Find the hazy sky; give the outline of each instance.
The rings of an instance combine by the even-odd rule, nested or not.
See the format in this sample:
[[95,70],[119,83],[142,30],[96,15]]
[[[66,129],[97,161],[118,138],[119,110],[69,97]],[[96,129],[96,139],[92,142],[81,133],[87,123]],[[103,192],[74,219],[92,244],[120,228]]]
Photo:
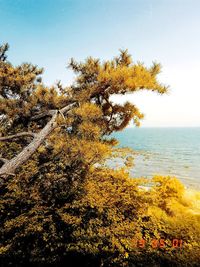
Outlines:
[[127,48],[135,61],[143,61],[148,67],[153,60],[159,62],[163,65],[162,73],[159,77],[160,81],[170,85],[170,94],[163,97],[151,92],[144,92],[122,97],[115,98],[115,102],[128,100],[136,104],[146,114],[141,126],[200,126],[200,0],[194,0],[65,0],[0,0],[0,43],[8,42],[10,45],[9,60],[15,64],[19,64],[26,61],[34,63],[45,68],[44,81],[49,85],[60,79],[65,84],[70,84],[74,78],[72,72],[65,67],[71,56],[81,61],[89,55],[103,59],[109,59],[118,54],[119,48]]

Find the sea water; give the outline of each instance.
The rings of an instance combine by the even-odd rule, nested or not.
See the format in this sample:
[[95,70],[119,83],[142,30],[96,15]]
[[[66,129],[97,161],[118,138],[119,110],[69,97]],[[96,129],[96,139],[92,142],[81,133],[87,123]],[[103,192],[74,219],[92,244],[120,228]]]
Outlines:
[[[131,175],[135,177],[151,177],[154,175],[166,175],[175,176],[178,178],[187,186],[200,189],[200,128],[194,128],[128,128],[120,132],[113,134],[112,136],[120,141],[120,147],[127,147],[131,148],[137,152],[134,157],[135,158],[134,162],[135,166],[130,171]],[[124,163],[118,159],[112,162],[113,167],[116,163],[118,167]]]

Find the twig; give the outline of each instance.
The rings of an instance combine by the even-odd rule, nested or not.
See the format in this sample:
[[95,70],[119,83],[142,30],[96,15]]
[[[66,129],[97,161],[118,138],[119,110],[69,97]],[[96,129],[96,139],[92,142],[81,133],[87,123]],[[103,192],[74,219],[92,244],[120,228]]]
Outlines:
[[20,132],[22,133],[18,133],[14,135],[0,137],[0,141],[7,141],[12,139],[19,138],[24,136],[28,136],[35,137],[36,134],[31,132]]

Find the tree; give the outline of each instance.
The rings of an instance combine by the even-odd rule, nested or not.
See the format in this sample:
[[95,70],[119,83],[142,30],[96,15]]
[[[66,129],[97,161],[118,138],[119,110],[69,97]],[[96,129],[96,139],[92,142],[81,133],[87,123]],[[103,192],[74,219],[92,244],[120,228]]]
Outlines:
[[[2,157],[1,160],[4,163],[0,170],[0,177],[6,177],[15,173],[16,169],[29,159],[32,155],[47,138],[52,131],[59,126],[57,119],[60,114],[63,118],[63,127],[72,127],[71,135],[77,135],[83,133],[88,127],[99,132],[99,138],[105,135],[123,129],[132,118],[137,125],[143,116],[135,105],[128,103],[121,105],[113,104],[110,100],[110,96],[114,94],[123,94],[145,89],[165,93],[168,89],[159,83],[156,78],[160,70],[160,64],[155,64],[149,69],[140,63],[136,64],[132,64],[131,58],[127,51],[121,51],[120,56],[110,61],[107,61],[101,64],[99,60],[89,58],[83,63],[77,63],[72,59],[69,65],[78,75],[76,82],[70,88],[64,88],[59,84],[55,87],[47,88],[41,82],[39,77],[43,71],[37,67],[30,64],[25,64],[15,67],[6,60],[6,51],[9,45],[5,45],[0,48],[0,58],[1,70],[0,75],[1,117],[1,121],[3,125],[1,129],[3,135],[0,140],[4,142],[23,137],[27,139],[33,138],[29,145],[25,146],[14,158],[8,160]],[[79,110],[85,110],[94,108],[95,117],[95,129],[91,128],[94,126],[94,118],[90,118],[85,114],[88,119],[80,118],[83,116],[76,114],[73,118],[71,125],[64,120],[67,113],[72,111],[72,107],[79,106]],[[50,116],[51,120],[47,121]],[[6,136],[11,133],[11,136]]]
[[[45,86],[41,79],[42,70],[34,65],[26,63],[15,67],[7,60],[6,53],[9,45],[5,45],[0,48],[0,121],[1,135],[0,139],[1,165],[0,173],[1,179],[0,222],[1,240],[0,255],[4,266],[11,264],[21,266],[31,262],[51,264],[61,264],[63,260],[76,259],[85,267],[90,261],[90,266],[131,266],[130,258],[139,263],[143,256],[133,247],[132,237],[154,236],[162,231],[169,235],[171,230],[170,219],[164,216],[161,226],[156,218],[161,208],[169,216],[169,198],[178,199],[177,182],[171,188],[169,179],[155,178],[152,182],[159,183],[151,192],[147,193],[138,186],[144,181],[130,178],[126,171],[122,170],[116,171],[103,166],[104,160],[112,155],[115,140],[105,138],[113,132],[122,130],[132,119],[137,126],[143,115],[134,104],[128,102],[122,105],[111,102],[111,95],[133,93],[139,90],[150,90],[162,94],[167,92],[167,87],[158,82],[157,77],[160,71],[160,65],[154,63],[149,69],[140,63],[133,63],[127,51],[120,51],[119,56],[109,61],[102,62],[91,57],[80,63],[70,60],[69,67],[78,75],[75,81],[70,87],[63,87],[60,82],[51,87]],[[156,204],[156,212],[148,207],[154,200]],[[144,255],[151,255],[155,260],[155,253],[148,249]],[[165,194],[166,201],[162,202],[162,194]],[[200,236],[198,230],[195,236]],[[183,225],[182,230],[187,229]],[[194,237],[193,243],[197,241]]]

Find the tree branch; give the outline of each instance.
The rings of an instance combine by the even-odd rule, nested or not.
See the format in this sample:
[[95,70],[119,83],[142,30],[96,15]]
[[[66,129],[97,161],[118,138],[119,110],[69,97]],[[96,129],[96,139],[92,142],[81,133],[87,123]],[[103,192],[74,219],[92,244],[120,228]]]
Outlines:
[[7,158],[0,157],[0,161],[4,163],[6,163],[10,160],[5,159]]
[[[51,109],[53,110],[49,110],[35,115],[31,117],[31,120],[39,120],[45,117],[51,117],[58,111],[55,109]],[[70,103],[61,109],[59,111],[61,115],[68,111],[70,108],[70,106],[76,104],[74,105],[78,105],[79,104],[75,101],[74,101]]]
[[[51,119],[40,132],[35,135],[34,138],[31,143],[22,150],[18,155],[7,162],[0,168],[0,177],[7,178],[8,174],[12,174],[15,173],[16,169],[19,167],[28,160],[32,156],[47,137],[58,125],[57,121],[57,117],[58,111],[56,111],[54,115],[53,115]],[[60,111],[64,114],[71,110],[73,107],[77,106],[77,102],[74,102],[62,108]]]
[[41,113],[34,115],[36,116],[31,117],[31,120],[38,120],[48,116],[53,116],[56,112],[56,110],[51,110]]
[[20,132],[22,133],[18,133],[14,135],[0,137],[0,141],[7,141],[12,139],[19,138],[25,136],[29,136],[33,137],[37,134],[30,132]]
[[73,106],[74,107],[78,107],[78,105],[79,105],[77,101],[76,101],[72,102],[72,103],[67,105],[58,111],[64,114],[71,110]]

